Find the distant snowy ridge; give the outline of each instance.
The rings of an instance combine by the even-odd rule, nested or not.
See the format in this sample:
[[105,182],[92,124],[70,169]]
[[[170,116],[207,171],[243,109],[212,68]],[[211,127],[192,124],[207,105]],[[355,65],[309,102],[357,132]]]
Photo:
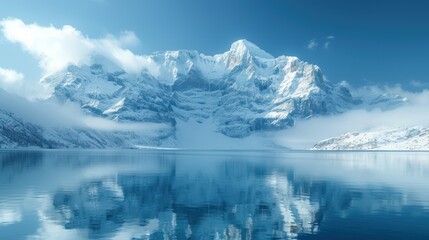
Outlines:
[[406,128],[401,128],[392,130],[357,133],[350,133],[344,134],[338,137],[330,138],[319,142],[311,149],[316,150],[429,150],[429,128],[423,127],[410,127]]

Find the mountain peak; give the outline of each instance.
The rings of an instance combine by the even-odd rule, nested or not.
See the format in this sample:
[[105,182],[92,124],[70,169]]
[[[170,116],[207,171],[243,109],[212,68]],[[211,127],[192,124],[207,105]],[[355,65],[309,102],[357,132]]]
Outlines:
[[245,54],[243,53],[248,52],[253,56],[257,56],[257,57],[270,59],[274,58],[273,56],[263,50],[253,43],[245,39],[241,39],[239,40],[234,42],[231,46],[229,52]]

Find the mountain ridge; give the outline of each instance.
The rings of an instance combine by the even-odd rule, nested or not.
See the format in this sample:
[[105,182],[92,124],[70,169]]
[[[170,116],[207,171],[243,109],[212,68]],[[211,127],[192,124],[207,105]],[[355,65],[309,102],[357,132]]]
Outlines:
[[255,131],[270,129],[281,129],[292,126],[295,118],[342,113],[356,104],[348,88],[326,81],[319,67],[300,60],[295,57],[273,57],[246,40],[239,40],[231,45],[231,49],[222,54],[207,56],[194,51],[185,50],[161,52],[148,56],[158,67],[159,75],[152,75],[147,70],[136,76],[120,71],[110,72],[105,70],[102,64],[96,63],[90,66],[69,66],[67,70],[44,78],[41,82],[51,90],[46,99],[55,99],[61,102],[69,101],[78,103],[90,113],[119,121],[145,121],[169,123],[174,127],[176,118],[184,119],[195,118],[198,122],[211,119],[217,124],[221,133],[231,137],[244,137]]
[[[146,145],[173,147],[179,145],[178,128],[189,122],[203,123],[215,132],[228,137],[242,139],[257,134],[293,127],[296,120],[305,119],[317,116],[327,116],[342,113],[361,105],[362,101],[352,95],[347,86],[330,82],[324,76],[320,68],[296,57],[284,56],[274,57],[247,40],[240,40],[233,43],[227,52],[209,57],[194,50],[185,50],[158,52],[143,57],[149,62],[139,74],[129,73],[109,59],[100,55],[92,55],[90,64],[71,65],[60,71],[49,74],[40,79],[40,84],[45,88],[46,93],[40,102],[51,102],[62,105],[67,104],[76,104],[85,116],[101,119],[119,124],[142,124],[151,123],[162,124],[169,128],[158,132],[159,136],[140,134],[133,134],[129,132],[100,132],[96,129],[86,128],[50,129],[44,130],[54,139],[62,143],[61,147],[65,147],[69,144],[74,147],[97,148]],[[66,139],[67,134],[77,136],[81,132],[89,138],[80,147],[78,141]],[[386,95],[375,103],[389,105],[392,100],[400,102],[397,96]]]

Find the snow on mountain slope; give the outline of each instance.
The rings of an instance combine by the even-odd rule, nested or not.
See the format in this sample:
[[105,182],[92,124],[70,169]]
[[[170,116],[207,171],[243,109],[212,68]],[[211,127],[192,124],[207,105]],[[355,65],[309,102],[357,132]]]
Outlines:
[[[64,112],[72,110],[64,106],[56,106],[51,104],[41,103],[33,103],[26,100],[15,95],[10,94],[0,89],[0,148],[21,148],[25,147],[34,148],[133,148],[138,145],[158,145],[166,138],[171,135],[171,128],[164,128],[161,124],[145,125],[121,125],[112,121],[88,117],[81,115],[74,116],[64,115],[58,108],[65,108]],[[48,122],[50,118],[55,118],[55,121]],[[107,125],[103,128],[102,124]]]
[[102,131],[84,127],[48,127],[35,124],[18,117],[14,114],[0,109],[0,149],[5,148],[9,149],[14,148],[134,148],[139,145],[157,145],[161,144],[160,139],[166,138],[161,130],[155,138],[149,134],[133,131]]
[[319,67],[302,61],[295,57],[282,56],[275,58],[249,41],[240,40],[232,44],[227,52],[213,56],[207,56],[194,51],[185,50],[157,52],[145,57],[158,68],[155,74],[145,71],[137,75],[129,74],[102,57],[95,56],[90,66],[70,66],[62,71],[45,76],[41,81],[49,91],[45,100],[77,103],[89,114],[114,120],[120,122],[153,122],[169,124],[175,130],[177,119],[187,121],[191,119],[199,122],[212,121],[216,126],[215,131],[231,137],[245,137],[256,131],[283,129],[292,126],[295,118],[307,118],[316,115],[329,115],[343,112],[358,104],[345,86],[334,84],[325,80]]
[[312,149],[315,150],[429,150],[429,128],[423,127],[411,127],[407,128],[402,128],[386,131],[379,131],[359,133],[348,133],[337,137],[324,140],[316,144]]
[[47,148],[51,148],[56,146],[54,142],[48,140],[43,137],[43,129],[36,125],[23,121],[12,114],[12,113],[0,110],[0,148],[32,147]]
[[[21,102],[18,101],[22,99],[12,95],[1,89],[0,90],[0,148],[30,147],[34,147],[47,148],[51,147],[53,143],[43,137],[42,134],[43,129],[35,124],[27,122],[18,117],[8,110],[13,109],[12,102],[20,108]],[[23,103],[25,101],[22,98]]]
[[60,102],[72,102],[77,103],[88,113],[95,116],[102,116],[119,121],[132,122],[164,122],[175,123],[170,113],[171,109],[168,98],[168,91],[153,78],[145,73],[139,76],[130,75],[126,73],[121,69],[112,67],[113,63],[109,62],[105,59],[100,61],[101,57],[97,57],[97,62],[90,66],[85,66],[79,67],[71,65],[66,69],[57,73],[46,76],[40,81],[46,86],[49,93],[45,99],[54,99]]
[[[5,148],[9,149],[14,148],[134,148],[140,145],[161,145],[160,140],[166,138],[165,132],[159,131],[157,136],[153,136],[149,133],[145,133],[133,131],[103,131],[82,127],[58,127],[54,128],[48,127],[43,127],[24,120],[11,113],[0,110],[0,149]],[[167,133],[167,136],[171,134]]]

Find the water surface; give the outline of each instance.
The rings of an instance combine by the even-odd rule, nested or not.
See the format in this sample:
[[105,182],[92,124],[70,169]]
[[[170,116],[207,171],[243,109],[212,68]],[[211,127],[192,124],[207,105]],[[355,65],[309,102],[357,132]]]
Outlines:
[[298,152],[264,151],[247,152],[233,151],[130,151],[0,151],[0,239],[10,240],[19,239],[121,239],[347,239],[429,239],[429,153],[419,152]]

